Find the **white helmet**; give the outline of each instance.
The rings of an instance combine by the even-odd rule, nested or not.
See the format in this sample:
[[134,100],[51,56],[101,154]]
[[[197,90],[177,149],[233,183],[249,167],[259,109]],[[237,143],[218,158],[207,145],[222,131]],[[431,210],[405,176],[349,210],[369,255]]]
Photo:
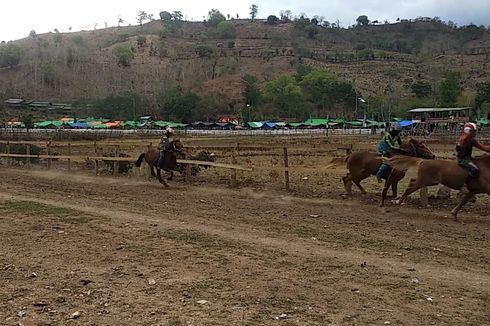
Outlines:
[[401,125],[399,124],[401,123],[395,122],[391,124],[391,126],[392,130],[397,131],[401,131],[402,129]]
[[464,127],[464,132],[465,134],[469,134],[473,132],[476,132],[477,130],[477,125],[474,123],[466,123]]
[[165,133],[168,134],[173,134],[174,132],[172,128],[171,127],[167,127]]

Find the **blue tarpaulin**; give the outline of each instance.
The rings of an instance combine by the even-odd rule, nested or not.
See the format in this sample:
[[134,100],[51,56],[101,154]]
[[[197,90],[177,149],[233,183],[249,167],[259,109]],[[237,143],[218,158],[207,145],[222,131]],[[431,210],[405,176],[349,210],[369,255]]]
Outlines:
[[399,121],[400,126],[403,127],[407,127],[412,125],[414,123],[410,120],[403,120]]
[[72,123],[68,123],[68,124],[71,128],[80,129],[86,129],[90,128],[89,124],[85,122],[74,122]]

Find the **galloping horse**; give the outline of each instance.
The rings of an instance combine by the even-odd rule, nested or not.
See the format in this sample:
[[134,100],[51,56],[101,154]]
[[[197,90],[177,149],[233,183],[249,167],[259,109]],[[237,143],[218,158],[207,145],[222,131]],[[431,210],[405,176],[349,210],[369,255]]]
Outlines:
[[[347,194],[352,195],[352,182],[358,187],[363,194],[367,193],[360,183],[371,175],[375,175],[383,163],[383,158],[378,154],[374,152],[364,151],[360,151],[349,154],[341,163],[345,163],[349,172],[342,179]],[[409,156],[427,159],[434,159],[435,155],[425,144],[414,139],[410,138],[407,143],[402,144],[401,149]],[[394,198],[396,198],[398,182],[405,176],[405,172],[394,169],[390,167],[385,171],[385,184],[382,193],[382,198],[380,206],[383,206],[385,201],[388,190],[391,186]],[[330,165],[339,165],[339,159],[333,159]]]
[[[179,165],[177,164],[175,152],[179,152],[178,153],[182,152],[184,148],[179,139],[176,139],[170,142],[172,150],[165,153],[164,161],[162,167],[158,167],[158,162],[160,154],[159,150],[155,148],[150,145],[146,153],[142,153],[139,157],[135,164],[139,168],[144,158],[150,169],[151,175],[158,178],[159,182],[168,188],[168,184],[161,176],[161,169],[170,173],[168,180],[171,180],[173,177],[173,171],[183,172],[179,169]],[[155,175],[154,166],[157,170],[157,173]]]
[[422,160],[418,158],[400,156],[389,159],[388,164],[396,169],[404,170],[414,166],[418,167],[417,175],[417,179],[411,179],[407,189],[397,203],[402,204],[409,195],[414,192],[423,187],[432,186],[442,184],[452,189],[461,190],[466,185],[469,191],[462,197],[461,202],[450,212],[456,221],[457,215],[461,208],[477,194],[483,193],[490,194],[490,156],[483,156],[474,159],[474,163],[479,167],[480,171],[478,178],[472,179],[467,183],[469,171],[458,165],[456,161],[438,160]]

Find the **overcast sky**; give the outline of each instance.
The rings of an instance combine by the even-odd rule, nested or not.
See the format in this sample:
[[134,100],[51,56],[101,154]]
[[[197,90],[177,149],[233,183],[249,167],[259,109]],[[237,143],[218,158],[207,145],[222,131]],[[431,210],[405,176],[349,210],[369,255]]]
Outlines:
[[51,31],[56,28],[66,33],[71,26],[73,31],[94,29],[96,23],[98,28],[117,25],[118,15],[124,20],[124,25],[131,24],[136,24],[136,14],[140,9],[157,17],[159,12],[164,10],[169,11],[180,10],[188,20],[202,20],[209,10],[213,8],[219,9],[225,15],[248,17],[250,4],[255,3],[259,8],[259,17],[264,18],[271,14],[278,15],[280,10],[291,10],[295,16],[304,12],[310,17],[315,15],[322,16],[329,21],[340,20],[342,26],[352,25],[358,16],[364,14],[368,16],[370,20],[388,21],[393,22],[398,18],[414,18],[418,16],[424,16],[431,17],[438,16],[443,20],[451,20],[460,25],[468,24],[472,22],[478,25],[490,26],[490,0],[302,0],[262,0],[252,1],[230,0],[175,0],[171,1],[159,0],[142,0],[136,1],[116,0],[11,0],[0,3],[0,41],[7,41],[26,37],[32,29],[39,34]]

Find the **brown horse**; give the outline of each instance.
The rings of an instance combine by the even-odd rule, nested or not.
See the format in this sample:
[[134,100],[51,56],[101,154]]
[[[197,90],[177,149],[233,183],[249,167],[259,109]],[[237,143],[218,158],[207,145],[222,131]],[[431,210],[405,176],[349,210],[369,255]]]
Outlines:
[[451,212],[456,221],[459,210],[470,200],[477,194],[483,193],[490,194],[490,156],[483,156],[474,159],[474,163],[481,169],[478,178],[472,179],[467,183],[468,177],[468,171],[462,167],[458,165],[456,161],[438,160],[422,160],[417,158],[407,157],[394,157],[389,160],[389,164],[396,169],[404,170],[414,166],[418,167],[417,175],[417,179],[411,179],[408,188],[398,201],[401,205],[410,194],[421,188],[435,185],[442,184],[452,189],[461,190],[466,186],[469,191],[463,196],[461,201]]
[[[150,168],[151,175],[158,178],[159,182],[168,188],[168,184],[161,176],[161,169],[162,169],[170,174],[167,180],[172,180],[173,176],[173,171],[177,171],[182,172],[179,167],[180,167],[177,163],[176,157],[176,153],[181,153],[184,149],[179,139],[176,139],[170,142],[172,149],[171,151],[166,152],[164,159],[163,165],[161,168],[158,166],[158,162],[160,155],[159,150],[155,148],[150,145],[146,153],[142,153],[139,157],[137,161],[135,162],[135,166],[140,167],[143,160],[144,159]],[[156,168],[157,173],[155,174],[154,168]]]
[[[383,163],[383,158],[378,154],[374,152],[364,151],[355,152],[347,156],[344,161],[349,171],[342,179],[346,191],[348,195],[352,195],[352,182],[360,189],[361,193],[365,194],[366,192],[360,182],[372,175],[375,175]],[[436,157],[431,150],[422,142],[420,142],[415,139],[410,138],[407,143],[402,144],[401,148],[408,156],[419,157],[427,159],[433,159]],[[397,190],[398,182],[405,176],[405,172],[388,167],[387,171],[385,173],[385,184],[382,193],[382,197],[380,206],[383,206],[385,201],[388,190],[391,186],[393,194],[393,198],[397,196]],[[331,162],[336,165],[340,162],[336,159]]]

